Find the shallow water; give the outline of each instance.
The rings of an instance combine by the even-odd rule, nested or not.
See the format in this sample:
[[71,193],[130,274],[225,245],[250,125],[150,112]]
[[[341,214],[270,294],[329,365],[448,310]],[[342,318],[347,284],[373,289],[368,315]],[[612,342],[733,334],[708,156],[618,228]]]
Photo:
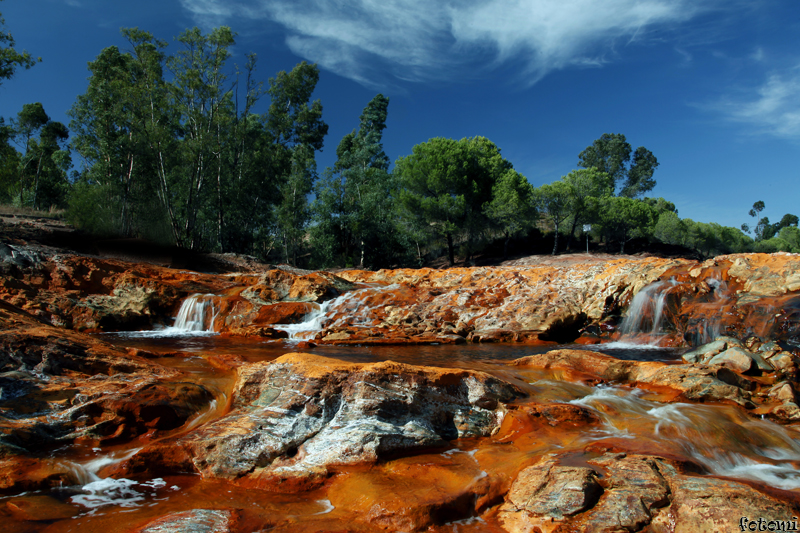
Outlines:
[[[246,518],[266,531],[312,531],[347,528],[372,505],[403,508],[426,505],[431,499],[457,494],[491,475],[511,480],[517,471],[545,453],[574,452],[577,457],[589,456],[584,450],[588,443],[626,441],[645,453],[663,453],[691,460],[717,475],[800,492],[800,440],[794,430],[751,418],[736,407],[659,403],[656,396],[628,387],[593,386],[562,380],[563,373],[510,367],[505,362],[551,349],[517,344],[470,344],[426,346],[319,346],[303,350],[352,362],[394,361],[412,364],[484,370],[522,386],[531,396],[522,402],[557,402],[578,404],[596,412],[602,423],[584,428],[533,426],[515,410],[506,418],[500,432],[491,438],[454,440],[448,448],[392,460],[374,466],[343,468],[325,487],[308,493],[288,495],[243,488],[220,481],[206,481],[197,476],[171,476],[131,480],[102,479],[96,475],[103,464],[124,459],[136,449],[136,443],[111,449],[70,448],[57,451],[54,458],[71,464],[81,475],[81,485],[22,496],[47,496],[73,510],[75,517],[42,521],[20,520],[9,512],[6,503],[21,499],[19,495],[0,499],[0,512],[7,514],[2,530],[15,533],[44,532],[114,533],[128,531],[164,514],[193,509],[242,508]],[[139,348],[161,356],[155,361],[184,371],[214,392],[217,399],[178,431],[192,430],[224,414],[234,377],[234,371],[224,371],[208,363],[208,357],[227,353],[248,362],[269,361],[296,349],[296,342],[225,338],[214,335],[168,336],[119,334],[102,334],[100,338],[122,346]],[[674,361],[683,350],[646,348],[618,345],[557,346],[601,351],[626,359]],[[498,530],[491,517],[465,515],[448,517],[431,531],[485,532]]]

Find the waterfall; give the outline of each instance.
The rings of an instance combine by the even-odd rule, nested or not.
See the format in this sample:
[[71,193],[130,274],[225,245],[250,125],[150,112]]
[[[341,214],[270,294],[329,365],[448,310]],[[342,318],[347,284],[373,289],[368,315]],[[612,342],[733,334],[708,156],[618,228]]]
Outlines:
[[193,294],[183,302],[177,316],[173,327],[175,330],[187,332],[214,332],[214,322],[219,311],[219,306],[216,305],[216,296],[208,294]]
[[637,334],[657,335],[661,330],[661,324],[668,291],[677,284],[675,280],[652,282],[635,295],[629,307],[628,312],[620,327],[623,337]]
[[124,332],[116,332],[120,337],[137,338],[154,338],[216,335],[214,323],[220,311],[219,298],[212,294],[193,294],[183,301],[174,322],[174,326],[168,327],[161,327],[151,330]]

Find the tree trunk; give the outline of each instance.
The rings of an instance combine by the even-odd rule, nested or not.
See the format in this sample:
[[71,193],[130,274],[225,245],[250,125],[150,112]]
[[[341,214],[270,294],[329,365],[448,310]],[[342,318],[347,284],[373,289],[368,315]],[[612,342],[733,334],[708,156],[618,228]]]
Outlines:
[[454,253],[454,248],[452,235],[449,232],[446,236],[447,240],[448,250],[449,266],[453,267],[455,262]]
[[504,261],[508,259],[508,247],[510,239],[511,238],[510,233],[506,232],[506,238],[504,244],[503,259]]
[[558,246],[559,226],[557,222],[555,225],[554,245],[551,256],[552,255],[556,255]]

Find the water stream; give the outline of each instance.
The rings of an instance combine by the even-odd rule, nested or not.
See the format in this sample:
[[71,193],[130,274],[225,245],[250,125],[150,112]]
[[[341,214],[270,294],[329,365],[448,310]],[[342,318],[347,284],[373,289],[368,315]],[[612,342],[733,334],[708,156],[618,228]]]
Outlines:
[[[52,458],[70,466],[78,485],[0,498],[0,507],[23,499],[45,497],[72,510],[72,516],[39,522],[11,516],[3,525],[9,533],[40,532],[123,533],[164,514],[193,509],[245,509],[254,520],[292,525],[279,531],[313,531],[316,523],[334,531],[353,520],[353,511],[340,502],[361,502],[390,495],[399,502],[415,502],[421,485],[444,493],[459,484],[469,486],[490,475],[512,476],[543,453],[571,453],[588,456],[587,444],[624,441],[643,453],[664,454],[694,462],[710,474],[800,493],[800,434],[792,428],[750,417],[737,407],[659,402],[657,395],[626,387],[596,386],[567,381],[557,372],[517,368],[504,364],[509,360],[547,351],[548,347],[472,344],[457,346],[316,346],[310,352],[354,362],[393,360],[411,364],[454,367],[484,371],[521,385],[530,396],[521,403],[572,403],[595,412],[601,423],[586,427],[529,427],[508,422],[495,437],[455,441],[446,449],[395,459],[369,468],[345,467],[330,485],[301,494],[279,494],[186,475],[145,479],[101,478],[103,468],[132,456],[141,444],[134,443],[111,449],[61,449]],[[373,321],[369,311],[378,304],[386,306],[386,290],[369,286],[324,303],[300,323],[277,325],[292,337],[286,342],[223,338],[214,334],[214,323],[220,307],[214,295],[193,295],[183,303],[173,326],[153,331],[104,335],[104,339],[125,347],[134,347],[165,355],[158,362],[179,369],[214,392],[216,399],[173,434],[195,430],[226,413],[236,371],[212,365],[207,358],[219,354],[234,356],[246,363],[272,360],[294,349],[295,342],[333,325],[367,326]],[[645,360],[673,360],[681,351],[657,346],[663,330],[669,292],[678,286],[675,281],[661,281],[646,287],[635,296],[623,325],[622,342],[574,348],[607,351],[621,358]],[[429,530],[436,532],[496,532],[496,526],[476,516],[462,516]],[[723,298],[724,283],[713,286],[717,298]],[[643,338],[653,339],[644,345],[625,340]],[[716,334],[711,324],[708,335]]]

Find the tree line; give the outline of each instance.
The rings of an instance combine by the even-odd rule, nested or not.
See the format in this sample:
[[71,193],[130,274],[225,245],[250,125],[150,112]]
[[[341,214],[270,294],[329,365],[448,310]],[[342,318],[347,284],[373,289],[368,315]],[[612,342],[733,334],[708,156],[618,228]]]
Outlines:
[[[585,239],[617,245],[620,253],[635,238],[682,246],[703,255],[754,250],[800,251],[796,216],[787,215],[777,224],[759,218],[753,239],[740,229],[680,219],[672,202],[644,196],[655,187],[656,156],[642,145],[634,150],[623,134],[604,134],[578,155],[577,169],[551,183],[534,187],[502,156],[500,148],[484,137],[459,139],[434,138],[413,147],[410,154],[397,159],[392,170],[382,144],[390,100],[380,93],[367,103],[354,130],[339,140],[334,164],[318,173],[316,161],[328,131],[320,101],[311,99],[319,79],[319,67],[303,62],[263,83],[255,78],[256,56],[250,53],[243,68],[230,64],[236,35],[226,26],[205,33],[195,27],[179,34],[174,52],[152,34],[135,28],[121,30],[130,48],[106,47],[89,65],[89,86],[69,110],[69,127],[51,120],[40,103],[27,104],[8,124],[0,117],[0,202],[36,208],[63,207],[74,225],[99,234],[147,238],[197,250],[242,253],[304,267],[420,265],[442,252],[452,266],[459,255],[467,262],[493,241],[500,241],[507,257],[510,243],[549,234],[553,241],[552,253],[579,248]],[[13,75],[15,68],[34,65],[29,55],[15,51],[8,32],[0,52],[0,83]],[[270,101],[265,113],[254,111],[262,98]],[[757,202],[750,214],[756,218],[765,205]]]

